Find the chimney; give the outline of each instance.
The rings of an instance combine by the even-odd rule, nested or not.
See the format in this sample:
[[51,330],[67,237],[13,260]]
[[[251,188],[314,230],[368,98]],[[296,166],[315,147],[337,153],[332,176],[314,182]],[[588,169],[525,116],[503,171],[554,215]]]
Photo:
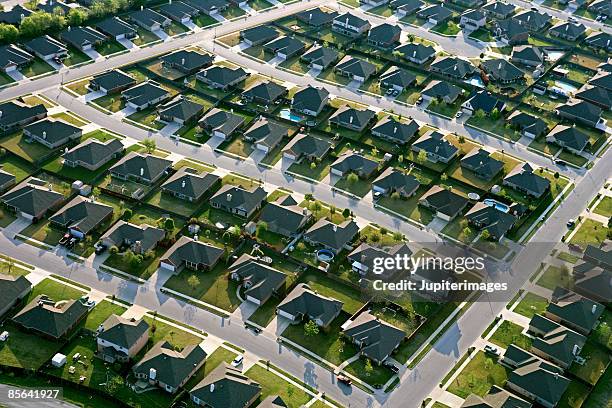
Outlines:
[[502,63],[500,60],[498,67],[499,70],[503,69],[502,68]]
[[580,347],[576,344],[575,343],[572,350],[572,354],[575,356],[577,356],[580,352]]
[[396,134],[397,132],[397,126],[394,126],[393,130],[393,134]]
[[2,117],[3,111],[0,110],[0,119]]
[[413,52],[413,57],[417,58],[416,57],[416,53],[417,53],[415,49]]
[[595,313],[597,309],[597,305],[595,304],[594,303],[591,310],[592,314],[596,314]]
[[185,180],[182,180],[181,187],[184,188],[185,188],[186,182]]
[[210,385],[210,391],[211,393],[214,392],[215,386],[215,384],[213,383],[211,384]]
[[226,196],[226,199],[229,203],[232,199],[232,194],[228,193]]
[[351,115],[349,119],[349,123],[352,124],[353,122],[354,117]]
[[42,133],[42,138],[45,139],[46,139],[47,133],[48,132],[44,131]]
[[181,61],[181,65],[185,65],[185,58],[182,58]]
[[141,177],[144,176],[144,169],[142,166],[140,169],[140,175]]
[[335,224],[333,224],[332,229],[334,233],[337,232],[337,225]]

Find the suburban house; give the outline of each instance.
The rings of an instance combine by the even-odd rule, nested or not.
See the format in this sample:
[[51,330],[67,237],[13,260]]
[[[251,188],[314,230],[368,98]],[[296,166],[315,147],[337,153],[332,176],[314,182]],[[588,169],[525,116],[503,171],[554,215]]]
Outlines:
[[24,50],[13,44],[9,44],[0,47],[0,69],[7,73],[24,67],[28,65],[33,62],[34,56]]
[[0,130],[4,133],[8,133],[20,129],[29,124],[47,117],[47,109],[43,104],[39,104],[32,106],[30,106],[18,101],[11,101],[0,104]]
[[264,117],[261,117],[257,120],[244,132],[243,137],[246,141],[251,142],[257,150],[267,153],[271,152],[281,141],[289,135],[289,128],[284,125],[271,121]]
[[378,121],[372,129],[371,128],[372,135],[391,142],[403,145],[409,142],[412,138],[416,136],[419,129],[418,123],[412,119],[408,122],[402,122],[396,119],[392,116],[388,115]]
[[236,130],[242,126],[245,120],[243,116],[225,111],[217,108],[213,108],[202,117],[199,122],[199,126],[213,136],[225,139],[229,138]]
[[537,11],[537,10],[530,9],[518,13],[511,18],[531,31],[537,32],[542,30],[552,21],[552,17],[546,13]]
[[486,15],[483,10],[475,9],[470,9],[461,14],[459,26],[469,31],[474,31],[480,28],[485,26],[486,22]]
[[412,43],[403,44],[395,48],[395,51],[399,52],[403,58],[415,64],[419,65],[423,65],[428,61],[434,58],[436,53],[435,49],[429,45],[425,45],[421,43],[416,43],[412,42]]
[[274,295],[279,295],[284,288],[287,275],[261,262],[257,259],[246,253],[242,255],[229,267],[231,279],[240,282],[244,289],[244,295],[248,301],[257,305],[261,306]]
[[103,243],[109,247],[115,246],[121,251],[123,247],[127,247],[136,254],[145,254],[147,251],[155,249],[159,243],[165,238],[165,231],[159,228],[151,226],[147,224],[136,225],[120,220],[112,226],[100,239]]
[[210,271],[218,264],[225,254],[225,250],[193,238],[182,236],[161,256],[160,263],[160,267],[177,274],[185,268],[192,271]]
[[357,132],[361,132],[376,118],[376,113],[368,108],[360,109],[347,105],[343,105],[330,116],[329,120],[330,124],[346,128]]
[[88,313],[89,309],[81,299],[75,300],[70,300],[54,301],[44,294],[37,296],[26,306],[14,315],[12,321],[26,330],[47,339],[54,340],[61,340],[69,338],[74,334],[74,330],[85,317]]
[[383,89],[389,89],[394,90],[401,93],[407,88],[411,86],[416,85],[417,79],[416,75],[407,70],[401,68],[395,67],[391,67],[386,71],[380,75],[379,79],[380,87]]
[[442,101],[448,104],[451,104],[455,102],[459,96],[463,94],[463,89],[455,85],[445,81],[433,80],[421,91],[421,97],[425,100],[429,101],[433,100]]
[[564,369],[568,369],[572,363],[579,354],[586,341],[586,337],[543,316],[536,313],[530,321],[528,331],[534,335],[531,349],[532,353],[553,363]]
[[484,5],[481,8],[488,18],[498,20],[503,20],[511,17],[515,10],[517,6],[501,1],[494,0]]
[[350,245],[359,232],[359,226],[352,220],[347,220],[337,225],[323,218],[316,222],[313,226],[308,229],[304,235],[304,240],[308,243],[314,246],[322,246],[337,254],[344,249],[351,249]]
[[579,23],[564,22],[560,22],[552,27],[548,31],[549,35],[570,41],[576,41],[580,37],[586,32],[586,28],[583,24]]
[[240,32],[240,40],[246,44],[250,46],[262,45],[271,41],[275,39],[280,35],[278,31],[274,28],[270,26],[266,25],[262,25],[244,30]]
[[419,200],[419,204],[433,211],[437,217],[446,221],[450,221],[460,214],[468,204],[468,199],[463,196],[437,185],[433,185]]
[[0,201],[6,207],[17,215],[25,218],[34,222],[40,220],[49,212],[58,209],[66,199],[62,194],[51,189],[45,181],[31,177],[19,184],[1,196]]
[[579,130],[575,126],[556,125],[546,137],[546,141],[557,145],[575,154],[581,154],[585,148],[589,145],[589,136]]
[[342,327],[344,336],[345,336],[360,349],[360,354],[380,365],[398,348],[406,336],[404,331],[384,321],[367,311],[360,314],[355,318],[344,323]]
[[397,13],[399,17],[402,17],[416,13],[419,10],[423,7],[425,3],[420,0],[391,0],[388,4],[389,7]]
[[259,104],[265,106],[271,106],[278,102],[287,95],[288,89],[278,83],[271,81],[267,81],[265,82],[258,82],[243,92],[242,97],[246,102]]
[[586,101],[600,107],[605,110],[612,110],[612,90],[597,86],[595,86],[588,84],[584,84],[579,90],[574,93],[574,97],[578,99]]
[[306,320],[312,320],[320,327],[325,328],[329,326],[332,322],[342,311],[343,303],[333,298],[324,296],[312,291],[308,285],[301,283],[296,286],[294,290],[290,292],[277,307],[277,315],[281,316],[288,319],[293,323],[300,323]]
[[136,152],[130,152],[109,169],[111,176],[123,180],[129,180],[144,184],[152,185],[168,173],[172,165],[172,161],[149,154],[143,154]]
[[165,67],[176,70],[186,75],[196,74],[195,73],[212,65],[214,58],[211,54],[202,54],[198,52],[190,50],[180,50],[161,57],[160,59]]
[[186,3],[199,10],[203,13],[210,16],[214,16],[226,10],[230,5],[229,1],[223,0],[210,0],[203,2],[196,0],[185,0],[185,4]]
[[18,276],[0,274],[0,291],[3,295],[0,299],[0,318],[15,306],[30,293],[32,286],[29,280],[22,275]]
[[121,98],[125,100],[127,106],[139,111],[153,106],[170,98],[171,94],[157,83],[152,81],[147,81],[123,91],[121,94]]
[[24,18],[32,14],[32,11],[24,7],[19,4],[13,6],[10,10],[4,11],[0,11],[0,23],[8,24],[12,25],[19,26]]
[[496,111],[500,113],[504,110],[506,106],[504,102],[497,98],[489,92],[484,90],[480,90],[474,94],[465,102],[461,105],[462,111],[473,114],[481,110],[486,115],[490,115]]
[[582,123],[592,127],[597,127],[603,124],[604,120],[601,118],[602,114],[602,109],[594,104],[584,101],[578,101],[574,100],[557,106],[555,109],[556,114],[571,121],[581,122]]
[[452,18],[453,12],[442,4],[435,4],[424,7],[417,12],[417,17],[427,20],[431,24],[435,26],[436,25],[446,22]]
[[46,61],[53,60],[60,61],[68,56],[68,49],[60,42],[47,35],[44,36],[38,37],[28,41],[23,44],[26,49],[27,50],[37,56]]
[[259,186],[254,186],[249,189],[245,189],[239,186],[235,186],[227,184],[221,187],[210,199],[210,203],[213,208],[220,209],[243,218],[249,218],[257,211],[261,208],[267,196],[266,190]]
[[82,51],[89,51],[109,40],[109,38],[104,34],[90,27],[69,27],[65,31],[61,32],[59,36],[62,41]]
[[209,192],[220,181],[220,177],[211,173],[203,172],[199,172],[195,169],[186,166],[181,168],[164,182],[161,187],[162,192],[173,196],[179,199],[191,202],[197,202],[203,198],[207,192]]
[[375,47],[376,47],[388,50],[394,47],[399,44],[401,32],[401,28],[397,25],[386,23],[384,23],[371,28],[368,33],[367,38],[367,43]]
[[606,51],[612,51],[612,35],[608,33],[602,32],[594,32],[587,37],[584,41],[587,45],[593,48]]
[[378,193],[384,196],[389,196],[394,193],[398,193],[401,198],[408,198],[414,195],[420,186],[420,184],[414,176],[407,174],[389,167],[383,171],[381,175],[372,182],[372,190],[374,193]]
[[541,176],[536,175],[533,168],[527,163],[519,163],[503,180],[503,184],[532,197],[536,198],[540,198],[549,190],[550,184],[549,180]]
[[[347,258],[351,265],[352,270],[359,273],[361,276],[365,276],[374,266],[375,259],[393,258],[397,256],[402,256],[410,257],[413,253],[411,249],[403,242],[395,245],[389,248],[383,248],[371,245],[367,243],[362,243],[349,254]],[[389,274],[394,274],[394,271],[390,271]]]
[[223,362],[213,370],[192,389],[189,392],[191,400],[195,405],[208,408],[248,408],[254,405],[255,401],[260,397],[262,390],[260,385],[242,373],[240,369],[231,366]]
[[601,303],[607,303],[612,302],[612,269],[610,257],[611,250],[605,248],[598,248],[592,245],[588,245],[583,255],[583,262],[574,266],[572,273],[574,278],[574,285],[573,290],[582,295]]
[[96,24],[96,28],[107,35],[116,40],[121,40],[125,39],[132,40],[138,37],[137,29],[122,19],[118,17],[114,16],[101,21]]
[[483,202],[478,202],[466,213],[465,217],[469,224],[481,230],[486,230],[489,234],[490,239],[496,241],[500,241],[513,226],[516,223],[517,219],[514,215],[500,210],[493,205],[489,205]]
[[548,305],[544,314],[548,319],[564,325],[577,332],[587,337],[593,329],[598,325],[599,319],[604,312],[605,308],[603,305],[569,290],[560,287],[556,287],[552,296],[552,300]]
[[324,88],[319,88],[309,85],[308,86],[296,92],[293,97],[291,103],[291,109],[296,112],[314,117],[318,116],[325,107],[329,99],[329,92]]
[[73,236],[82,239],[89,234],[94,231],[102,224],[112,219],[113,215],[113,207],[109,205],[93,201],[91,199],[81,196],[77,196],[49,218],[51,224],[61,229],[65,230]]
[[163,15],[149,8],[145,8],[133,12],[129,14],[129,19],[136,24],[145,29],[152,32],[158,31],[171,25],[171,20]]
[[50,149],[58,148],[74,140],[80,139],[82,135],[82,131],[81,128],[74,126],[62,120],[48,118],[43,119],[43,120],[30,124],[23,129],[23,135],[27,138],[38,142]]
[[491,153],[484,149],[475,147],[475,148],[463,157],[460,162],[461,167],[471,171],[478,177],[484,180],[490,181],[491,180],[500,173],[504,166],[504,163],[491,157]]
[[482,69],[487,75],[489,79],[497,83],[505,84],[514,83],[524,79],[524,72],[511,63],[504,59],[490,59],[492,60],[483,61],[481,64]]
[[186,346],[182,351],[176,351],[174,346],[166,341],[160,341],[151,348],[138,363],[131,367],[135,377],[140,380],[145,380],[151,385],[155,385],[171,394],[176,393],[202,366],[206,358],[206,353],[199,344],[191,345]]
[[292,237],[302,231],[306,225],[312,218],[311,212],[306,208],[299,206],[297,202],[292,196],[287,195],[280,197],[275,201],[269,203],[263,208],[259,217],[259,222],[265,222],[267,226],[267,231],[287,237]]
[[334,68],[335,72],[352,80],[362,83],[368,80],[370,76],[374,75],[377,71],[377,67],[373,64],[362,59],[346,55]]
[[465,79],[471,76],[476,72],[476,68],[468,61],[458,57],[445,56],[443,57],[437,57],[430,66],[430,71],[459,80]]
[[435,130],[430,130],[417,139],[411,146],[411,150],[417,154],[422,151],[426,152],[427,159],[431,162],[436,163],[440,162],[445,163],[449,163],[458,153],[459,149],[445,139],[442,134]]
[[515,63],[517,63],[529,66],[537,67],[541,65],[545,62],[545,54],[543,53],[541,48],[529,45],[522,45],[513,47],[510,60]]
[[96,356],[111,364],[117,362],[126,363],[135,357],[146,345],[149,338],[149,333],[150,325],[143,319],[127,319],[112,313],[98,328],[96,337],[97,347],[97,352]]
[[198,16],[201,12],[200,10],[188,4],[181,1],[174,1],[174,2],[170,0],[168,3],[162,5],[159,9],[160,12],[173,20],[183,24],[190,23],[192,18]]
[[503,20],[496,20],[494,23],[494,29],[493,31],[496,37],[501,41],[511,45],[526,43],[529,37],[529,29],[512,18],[510,18]]
[[330,66],[336,62],[339,58],[339,53],[335,49],[327,47],[321,45],[312,47],[301,56],[300,58],[303,62],[307,63],[309,68],[322,71]]
[[16,176],[13,174],[0,168],[0,193],[3,193],[14,186],[16,183]]
[[483,398],[475,394],[470,394],[465,400],[460,408],[531,408],[533,404],[495,385],[493,385],[487,394]]
[[545,133],[548,129],[548,125],[539,117],[515,109],[506,119],[509,124],[520,131],[522,135],[534,139]]
[[101,74],[95,75],[89,82],[88,88],[92,91],[96,92],[99,91],[107,95],[121,92],[131,87],[136,84],[136,80],[129,75],[118,69],[116,69]]
[[364,156],[351,151],[347,151],[341,155],[331,164],[330,169],[331,174],[339,177],[343,177],[349,174],[354,173],[363,179],[367,179],[373,176],[378,170],[379,163]]
[[306,44],[299,40],[295,38],[286,36],[282,36],[269,42],[264,45],[264,50],[276,55],[280,59],[285,60],[294,56],[302,53],[306,48]]
[[302,11],[296,14],[295,15],[296,19],[313,27],[318,27],[331,26],[333,19],[338,16],[338,12],[330,10],[330,11],[319,8],[313,8],[313,9]]
[[452,3],[456,4],[465,8],[480,8],[485,2],[485,0],[451,0],[451,4]]
[[240,67],[233,68],[215,65],[208,68],[196,74],[196,79],[203,82],[212,88],[224,90],[224,91],[246,79],[250,74]]
[[335,32],[354,38],[360,37],[366,34],[370,30],[371,26],[368,20],[365,20],[354,15],[348,12],[337,16],[333,19],[331,29]]
[[305,158],[309,161],[313,161],[324,157],[328,154],[332,147],[332,145],[329,141],[318,138],[311,135],[303,134],[297,134],[283,149],[283,157],[291,160],[298,161],[298,162]]
[[596,0],[587,5],[587,10],[592,13],[607,16],[608,18],[612,16],[612,7],[607,0]]
[[87,139],[69,150],[62,154],[63,160],[63,165],[69,167],[77,167],[79,166],[91,171],[96,171],[114,159],[122,155],[125,148],[122,142],[118,139],[112,138],[104,142],[92,137]]
[[206,108],[199,103],[193,101],[181,95],[179,95],[174,99],[160,106],[159,107],[159,120],[168,123],[174,123],[182,126],[186,124],[196,123]]

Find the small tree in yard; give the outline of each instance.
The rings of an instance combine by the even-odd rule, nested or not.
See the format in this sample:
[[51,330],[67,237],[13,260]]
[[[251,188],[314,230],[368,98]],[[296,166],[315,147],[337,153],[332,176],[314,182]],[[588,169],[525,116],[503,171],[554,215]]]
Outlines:
[[366,359],[365,365],[364,368],[366,375],[367,376],[369,377],[372,373],[373,371],[373,367],[370,359]]
[[358,178],[357,174],[353,173],[350,173],[347,177],[347,181],[351,184],[353,184],[357,182],[359,178]]
[[322,207],[321,203],[319,201],[315,200],[316,201],[312,202],[309,206],[310,211],[316,216],[317,216],[318,212],[321,211]]
[[119,388],[124,385],[124,381],[122,377],[118,375],[116,375],[109,379],[106,383],[106,389],[109,394],[113,394],[118,391]]
[[483,119],[486,115],[484,111],[482,109],[478,109],[475,113],[475,117],[479,119]]
[[342,213],[342,214],[345,219],[350,217],[351,213],[350,209],[346,208],[345,208]]
[[144,146],[146,152],[150,154],[154,152],[156,149],[156,143],[154,139],[148,138],[142,141],[142,145]]
[[398,242],[403,240],[404,236],[401,232],[394,232],[393,235],[393,239]]
[[399,192],[396,191],[392,193],[390,197],[395,200],[398,199],[402,198],[401,197],[399,193]]
[[268,230],[268,226],[266,222],[262,221],[260,221],[257,223],[256,232],[256,236],[260,238],[261,238],[264,233]]
[[417,155],[417,161],[422,164],[426,162],[427,160],[427,155],[426,151],[422,150],[420,150]]
[[189,286],[192,290],[195,290],[200,284],[200,279],[194,274],[192,274],[187,280],[187,282]]
[[318,334],[319,332],[319,328],[317,324],[312,320],[310,320],[304,324],[304,331],[307,337],[308,336],[314,336]]
[[491,239],[491,235],[489,231],[486,229],[484,230],[483,230],[481,235],[484,240],[488,240]]
[[471,232],[472,232],[470,228],[469,227],[465,227],[464,229],[463,227],[462,234],[465,238],[466,237],[470,236]]

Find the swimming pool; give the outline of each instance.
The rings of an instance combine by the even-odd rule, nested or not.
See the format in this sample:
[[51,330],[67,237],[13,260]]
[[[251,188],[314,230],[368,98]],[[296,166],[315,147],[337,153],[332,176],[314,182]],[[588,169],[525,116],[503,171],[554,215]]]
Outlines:
[[321,249],[317,251],[316,255],[318,260],[324,262],[329,262],[334,259],[334,254],[332,251],[325,249]]
[[498,210],[504,212],[504,213],[508,213],[510,209],[510,207],[509,206],[498,201],[493,199],[486,199],[482,201],[485,203],[483,204],[494,207]]
[[303,117],[293,114],[290,109],[283,109],[279,112],[279,116],[284,119],[289,120],[293,122],[299,122],[303,121]]

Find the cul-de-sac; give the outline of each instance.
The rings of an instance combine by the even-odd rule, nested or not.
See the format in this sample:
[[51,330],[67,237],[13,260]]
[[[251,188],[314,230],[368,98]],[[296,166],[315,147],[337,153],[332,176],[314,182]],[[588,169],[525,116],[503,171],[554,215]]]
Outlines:
[[1,0],[0,5],[0,408],[327,408],[612,408],[612,0]]

